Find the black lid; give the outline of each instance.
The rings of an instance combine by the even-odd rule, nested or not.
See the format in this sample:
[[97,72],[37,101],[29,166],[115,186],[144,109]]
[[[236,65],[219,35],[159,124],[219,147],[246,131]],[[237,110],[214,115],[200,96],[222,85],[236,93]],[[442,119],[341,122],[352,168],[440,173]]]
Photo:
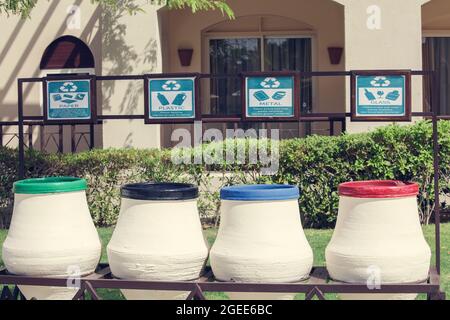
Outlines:
[[121,189],[121,193],[122,197],[131,199],[142,200],[183,200],[194,199],[198,197],[198,187],[192,184],[176,183],[155,183],[152,182],[148,183],[140,183],[130,184],[124,185]]

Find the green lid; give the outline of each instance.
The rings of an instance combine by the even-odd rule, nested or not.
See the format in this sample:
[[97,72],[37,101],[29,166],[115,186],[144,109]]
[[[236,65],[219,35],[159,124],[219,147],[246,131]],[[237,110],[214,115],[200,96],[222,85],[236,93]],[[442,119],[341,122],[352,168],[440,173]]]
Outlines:
[[48,177],[44,178],[38,178],[22,180],[18,181],[14,183],[14,193],[21,194],[38,194],[59,193],[79,191],[83,191],[86,190],[87,186],[86,180],[84,179],[73,177]]

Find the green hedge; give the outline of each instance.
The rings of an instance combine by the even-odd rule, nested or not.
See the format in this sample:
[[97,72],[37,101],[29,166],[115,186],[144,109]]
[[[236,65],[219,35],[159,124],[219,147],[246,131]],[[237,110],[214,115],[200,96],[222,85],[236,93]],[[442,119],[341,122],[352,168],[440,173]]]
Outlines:
[[[56,175],[72,175],[86,178],[89,184],[88,199],[93,219],[98,226],[108,226],[116,223],[120,202],[120,186],[125,183],[141,181],[172,181],[197,183],[201,188],[201,197],[199,203],[200,214],[204,222],[217,222],[220,201],[218,195],[219,188],[224,185],[243,183],[287,183],[299,185],[301,193],[299,204],[305,226],[321,228],[333,226],[336,219],[338,204],[337,187],[339,183],[351,180],[384,179],[396,179],[420,182],[421,187],[419,199],[421,220],[424,224],[429,222],[433,206],[433,190],[432,131],[430,122],[422,121],[413,125],[403,126],[393,125],[381,128],[369,133],[344,135],[336,137],[313,136],[301,139],[283,140],[279,146],[280,155],[278,172],[270,176],[261,175],[261,165],[237,164],[226,163],[223,159],[219,164],[207,165],[173,164],[170,150],[151,150],[118,149],[96,150],[75,154],[56,155],[30,151],[26,155],[26,167],[27,177],[34,177]],[[0,147],[0,210],[2,226],[7,228],[12,210],[12,184],[17,178],[17,151]],[[450,123],[442,120],[439,125],[440,138],[441,190],[442,195],[447,195],[450,191],[449,179],[450,157]],[[240,145],[245,145],[247,151],[259,142],[244,139],[224,142],[236,148]],[[198,147],[188,150],[189,154],[198,154],[203,150]],[[203,148],[220,147],[224,144],[205,144]]]

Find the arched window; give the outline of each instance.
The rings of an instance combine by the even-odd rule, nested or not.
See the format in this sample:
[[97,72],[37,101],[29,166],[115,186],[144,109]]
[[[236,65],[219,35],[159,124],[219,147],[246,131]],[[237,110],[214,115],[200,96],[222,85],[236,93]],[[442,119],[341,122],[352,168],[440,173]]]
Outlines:
[[62,36],[51,43],[46,49],[42,57],[40,65],[40,69],[64,69],[87,68],[95,68],[94,56],[89,48],[84,42],[77,38],[72,36]]

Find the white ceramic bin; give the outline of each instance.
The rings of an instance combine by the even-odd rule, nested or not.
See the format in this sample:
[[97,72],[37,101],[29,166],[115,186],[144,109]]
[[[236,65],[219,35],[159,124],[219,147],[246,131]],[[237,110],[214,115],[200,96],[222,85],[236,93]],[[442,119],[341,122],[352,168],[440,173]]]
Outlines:
[[[83,276],[93,273],[99,261],[101,253],[101,244],[89,211],[86,198],[86,180],[70,177],[50,177],[18,181],[14,185],[14,210],[8,235],[3,245],[3,259],[8,272],[15,275],[49,277],[70,277],[74,280],[79,276]],[[50,300],[64,300],[73,298],[78,289],[73,287],[51,287],[20,285],[19,288],[27,299]],[[71,280],[70,285],[76,283]]]
[[[107,247],[107,252],[111,270],[114,276],[121,279],[161,281],[189,281],[198,279],[201,275],[208,255],[208,248],[203,236],[197,205],[198,189],[195,185],[176,183],[139,183],[126,185],[122,189],[122,200],[119,218],[110,242]],[[189,292],[182,291],[148,290],[121,290],[125,297],[130,300],[182,300],[187,298]]]
[[[394,284],[413,283],[426,281],[430,267],[431,251],[424,238],[420,224],[417,203],[418,185],[414,183],[405,183],[398,181],[364,181],[346,183],[339,185],[339,209],[337,223],[331,240],[326,249],[326,265],[331,278],[342,282],[367,284],[374,292],[384,284]],[[341,299],[414,299],[417,294],[340,294]]]
[[[223,188],[221,192],[221,219],[218,234],[210,253],[211,266],[217,281],[231,281],[251,283],[287,283],[298,282],[309,277],[313,261],[313,255],[312,250],[303,232],[298,205],[299,191],[296,186],[282,185],[242,185]],[[228,296],[233,300],[247,299],[252,300],[279,299],[291,299],[296,295],[288,293],[246,293],[228,292]]]

